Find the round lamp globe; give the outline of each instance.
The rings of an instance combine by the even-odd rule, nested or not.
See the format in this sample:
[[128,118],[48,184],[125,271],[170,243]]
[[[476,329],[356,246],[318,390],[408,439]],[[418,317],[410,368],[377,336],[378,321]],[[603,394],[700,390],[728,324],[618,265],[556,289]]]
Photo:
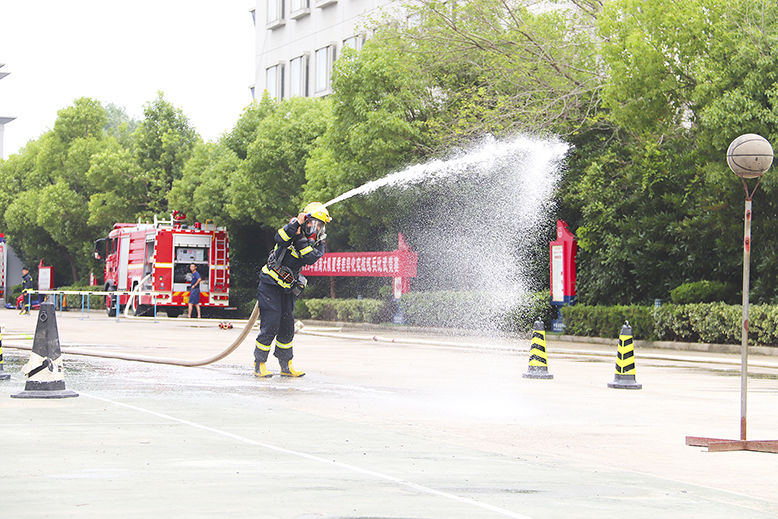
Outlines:
[[763,137],[757,134],[745,134],[736,138],[730,145],[727,151],[727,163],[731,170],[737,175],[743,178],[754,178],[761,177],[770,167],[773,161],[774,155],[772,147],[768,141]]

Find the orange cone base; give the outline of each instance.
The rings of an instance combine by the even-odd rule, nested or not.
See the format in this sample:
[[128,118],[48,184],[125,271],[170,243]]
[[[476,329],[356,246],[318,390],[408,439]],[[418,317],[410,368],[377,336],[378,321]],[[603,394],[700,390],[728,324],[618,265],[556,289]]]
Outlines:
[[33,398],[44,399],[78,397],[78,393],[70,390],[66,390],[64,380],[49,382],[40,382],[28,380],[25,385],[25,390],[18,394],[10,395],[13,398]]

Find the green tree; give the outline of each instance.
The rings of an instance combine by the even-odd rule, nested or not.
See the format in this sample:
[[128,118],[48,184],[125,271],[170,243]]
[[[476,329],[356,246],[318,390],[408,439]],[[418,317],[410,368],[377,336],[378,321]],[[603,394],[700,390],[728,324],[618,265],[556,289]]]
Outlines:
[[[576,151],[567,179],[564,207],[576,225],[581,247],[579,259],[579,294],[582,301],[592,303],[647,302],[656,297],[667,298],[669,291],[682,283],[705,280],[731,283],[739,278],[742,262],[743,191],[739,181],[725,166],[725,152],[729,142],[741,133],[756,132],[772,138],[777,134],[772,91],[777,83],[771,49],[776,41],[776,4],[752,0],[724,3],[717,0],[697,0],[681,4],[664,0],[649,3],[630,0],[607,2],[598,21],[604,59],[609,75],[602,92],[609,120],[616,125],[612,130],[590,135]],[[778,264],[778,243],[771,215],[778,213],[775,181],[767,176],[755,202],[752,284],[755,299],[769,301],[778,297],[778,286],[772,273]]]
[[108,103],[105,108],[108,121],[104,129],[107,136],[112,136],[126,148],[132,148],[132,135],[141,123],[137,120],[129,117],[126,112],[125,108],[119,107],[112,103]]
[[214,220],[231,225],[235,221],[230,217],[227,207],[231,200],[229,195],[230,191],[231,179],[241,166],[241,161],[233,151],[225,145],[223,139],[216,143],[198,143],[185,166],[182,178],[175,181],[168,197],[170,206],[184,212],[193,219],[201,221]]
[[392,24],[380,23],[376,38],[387,51],[396,53],[414,65],[414,74],[423,79],[429,92],[428,98],[438,113],[428,124],[440,146],[447,147],[490,133],[499,135],[518,132],[568,134],[577,130],[598,105],[603,78],[596,39],[592,38],[594,20],[599,10],[599,1],[582,1],[577,7],[565,2],[547,2],[544,9],[537,9],[536,3],[524,0],[482,0],[466,2],[450,2],[438,0],[423,0],[407,4],[406,11],[413,23],[407,24],[401,19]]
[[325,99],[293,98],[283,101],[258,124],[254,141],[248,146],[246,158],[232,178],[227,190],[230,202],[227,207],[232,220],[245,220],[274,225],[297,214],[302,206],[306,164],[319,139],[326,131],[331,111],[330,101]]
[[93,155],[91,166],[87,173],[87,180],[95,191],[89,199],[89,224],[98,228],[109,229],[114,223],[135,221],[139,216],[147,216],[151,211],[152,195],[150,194],[146,176],[137,164],[131,151],[120,146],[114,139],[113,145],[100,153]]
[[194,147],[200,139],[198,135],[183,112],[164,99],[162,92],[158,92],[157,98],[144,106],[144,118],[133,136],[135,147],[135,159],[142,172],[147,187],[148,207],[147,217],[156,214],[164,214],[168,212],[166,197],[174,182],[182,177],[184,165],[190,156]]
[[[390,51],[378,42],[368,41],[359,53],[347,48],[338,60],[333,74],[332,121],[307,162],[304,200],[326,202],[345,192],[400,168],[407,163],[421,160],[430,149],[426,142],[425,123],[428,116],[429,92],[420,77],[414,73],[413,64],[402,56]],[[337,223],[329,234],[328,243],[337,250],[367,250],[384,248],[386,220],[392,212],[384,209],[389,200],[355,198],[332,209],[337,215]]]

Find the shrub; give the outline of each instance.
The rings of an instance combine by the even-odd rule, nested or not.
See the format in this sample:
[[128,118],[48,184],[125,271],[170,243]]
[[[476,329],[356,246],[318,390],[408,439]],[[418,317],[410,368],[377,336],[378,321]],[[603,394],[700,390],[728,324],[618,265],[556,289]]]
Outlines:
[[686,305],[679,305],[667,304],[654,309],[654,334],[658,340],[696,342],[699,340],[699,335],[692,328],[688,313],[688,309]]
[[[380,314],[386,302],[381,300],[371,299],[337,299],[326,298],[322,299],[310,299],[304,300],[305,311],[310,318],[319,320],[353,322],[364,322],[377,323]],[[298,305],[302,302],[303,301],[298,301]]]
[[733,306],[722,303],[711,303],[709,304],[694,304],[686,305],[690,326],[698,336],[700,342],[709,343],[736,343],[741,341],[742,307]]
[[549,326],[551,320],[556,317],[556,310],[550,304],[550,295],[548,291],[518,295],[508,308],[495,310],[494,303],[495,296],[492,292],[470,291],[441,291],[437,292],[422,292],[405,294],[399,303],[407,324],[432,327],[480,329],[497,329],[517,332],[530,330],[535,320],[541,319]]
[[[778,345],[778,306],[774,305],[754,305],[749,308],[749,344],[757,344],[774,346]],[[742,307],[735,306],[737,317],[737,340],[741,341],[741,335]]]
[[731,291],[730,286],[722,282],[706,280],[682,284],[671,291],[671,299],[674,304],[684,304],[707,303],[725,301]]
[[556,319],[558,315],[557,307],[550,304],[550,291],[543,291],[529,294],[522,298],[507,312],[503,316],[503,324],[501,328],[507,331],[516,332],[525,332],[531,330],[535,321],[540,319],[544,324],[545,329],[550,329],[552,320]]
[[[58,295],[56,305],[59,310],[61,304],[64,309],[73,310],[80,310],[88,305],[89,309],[98,310],[105,310],[105,296],[99,295],[88,295],[64,294],[64,303],[62,296]],[[68,291],[94,291],[101,290],[101,287],[80,285],[66,286],[59,287],[55,290]]]
[[639,339],[652,340],[656,338],[654,330],[654,307],[632,305],[628,306],[597,306],[576,305],[563,307],[562,312],[566,333],[584,336],[612,337],[617,338],[626,320],[632,328],[633,336]]

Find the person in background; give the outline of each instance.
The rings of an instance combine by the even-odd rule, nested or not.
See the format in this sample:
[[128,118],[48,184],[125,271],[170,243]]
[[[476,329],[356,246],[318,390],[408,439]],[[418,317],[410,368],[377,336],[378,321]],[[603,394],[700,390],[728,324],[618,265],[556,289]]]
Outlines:
[[191,278],[191,282],[189,286],[190,293],[189,293],[188,316],[190,319],[192,316],[192,312],[194,306],[197,310],[197,317],[201,318],[200,299],[200,289],[201,277],[198,272],[195,264],[190,264],[190,270],[192,274]]
[[25,315],[30,315],[31,298],[32,292],[34,288],[32,276],[29,274],[29,270],[25,265],[22,269],[22,275],[23,273],[22,282],[23,304],[20,314]]

